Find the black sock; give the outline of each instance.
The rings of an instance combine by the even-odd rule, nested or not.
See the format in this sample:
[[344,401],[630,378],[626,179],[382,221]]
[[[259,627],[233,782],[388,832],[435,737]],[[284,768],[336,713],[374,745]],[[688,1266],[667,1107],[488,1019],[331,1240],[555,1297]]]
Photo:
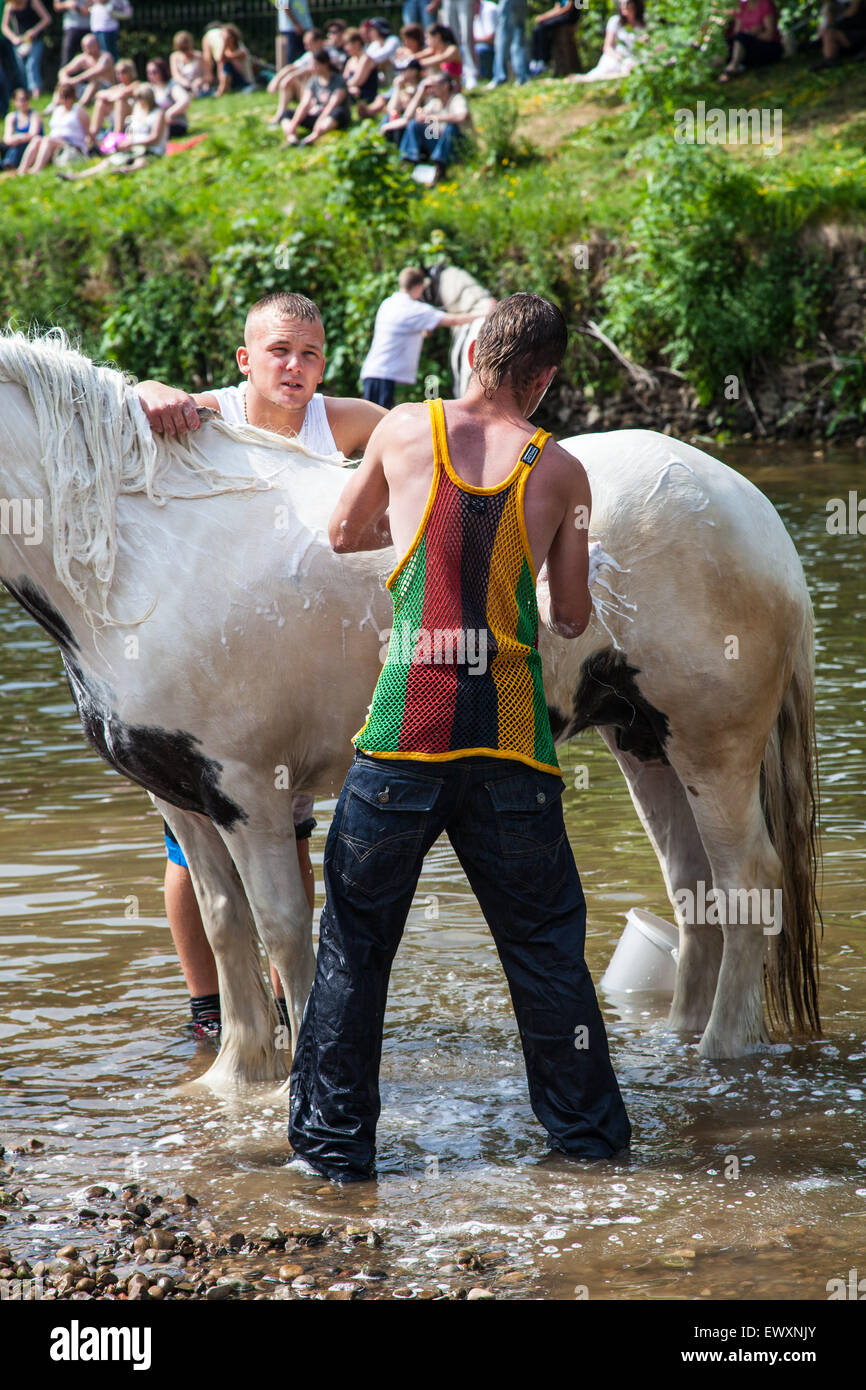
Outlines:
[[218,1024],[221,1022],[220,1003],[219,993],[200,996],[190,998],[190,1006],[193,1023],[214,1022]]

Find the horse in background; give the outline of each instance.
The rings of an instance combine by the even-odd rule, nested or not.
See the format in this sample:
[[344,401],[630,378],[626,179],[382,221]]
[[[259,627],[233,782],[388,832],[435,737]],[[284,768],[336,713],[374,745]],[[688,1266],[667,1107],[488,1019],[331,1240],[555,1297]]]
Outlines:
[[[276,1011],[263,979],[259,941],[283,981],[295,1038],[314,970],[311,922],[294,846],[291,793],[337,794],[376,679],[392,609],[382,581],[395,563],[392,549],[337,557],[327,541],[327,522],[346,481],[342,467],[274,434],[217,420],[184,440],[153,438],[133,390],[117,370],[96,367],[55,334],[42,340],[0,335],[0,496],[38,504],[45,528],[37,539],[0,526],[0,581],[58,644],[86,736],[103,759],[149,792],[185,852],[219,974],[223,1011],[223,1046],[206,1079],[214,1089],[285,1077],[287,1058],[275,1045]],[[552,727],[558,743],[594,726],[617,758],[675,904],[702,881],[722,893],[782,890],[783,913],[777,934],[756,923],[680,920],[681,950],[669,1026],[701,1034],[700,1056],[739,1057],[765,1040],[762,978],[773,1022],[807,1035],[818,1031],[812,607],[796,551],[771,503],[745,479],[701,451],[646,430],[581,436],[564,443],[587,468],[593,495],[593,617],[582,637],[569,642],[542,629],[539,640]]]
[[465,392],[471,372],[468,354],[470,344],[475,341],[484,319],[496,304],[495,298],[468,272],[446,262],[441,262],[428,269],[424,297],[426,301],[450,314],[478,313],[476,320],[453,327],[450,360],[455,397],[461,397]]

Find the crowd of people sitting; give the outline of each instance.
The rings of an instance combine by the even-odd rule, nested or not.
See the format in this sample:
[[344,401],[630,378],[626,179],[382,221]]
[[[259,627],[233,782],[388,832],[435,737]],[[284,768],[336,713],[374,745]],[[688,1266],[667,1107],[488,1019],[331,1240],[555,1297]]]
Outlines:
[[[69,179],[138,169],[188,133],[189,110],[193,101],[266,86],[277,102],[268,124],[280,129],[287,146],[308,145],[357,121],[375,120],[383,138],[393,142],[422,182],[435,182],[465,150],[473,129],[467,93],[484,81],[491,90],[511,79],[518,85],[550,71],[554,50],[566,28],[578,24],[583,8],[579,0],[561,0],[526,24],[526,0],[405,0],[403,28],[394,34],[385,18],[366,18],[357,28],[335,18],[323,30],[313,26],[307,0],[274,0],[277,16],[276,69],[269,69],[248,50],[236,25],[219,21],[207,26],[199,45],[186,29],[175,33],[170,56],[148,58],[144,83],[130,59],[118,59],[118,30],[131,11],[129,0],[51,0],[62,23],[61,63],[56,90],[48,108],[40,113],[30,104],[41,96],[43,35],[53,20],[46,0],[4,0],[0,39],[19,84],[10,97],[0,62],[0,113],[3,117],[2,171],[32,174],[55,162]],[[747,69],[781,61],[786,51],[775,0],[737,0],[726,21],[727,60],[718,79],[728,83]],[[649,49],[643,0],[619,0],[605,27],[602,51],[590,70],[569,74],[574,82],[604,81],[625,76]],[[820,18],[821,68],[866,55],[866,0],[824,0]],[[103,155],[103,162],[82,172],[64,167],[87,155]]]

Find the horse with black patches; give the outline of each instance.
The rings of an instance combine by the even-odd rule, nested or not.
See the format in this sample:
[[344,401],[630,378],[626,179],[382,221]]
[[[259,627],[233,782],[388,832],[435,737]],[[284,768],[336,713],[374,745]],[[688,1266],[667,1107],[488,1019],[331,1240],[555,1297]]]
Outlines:
[[[276,1011],[263,982],[257,938],[280,973],[295,1038],[314,969],[311,920],[295,853],[290,793],[336,794],[376,680],[392,609],[382,582],[394,563],[392,550],[337,557],[327,541],[327,522],[346,481],[342,467],[276,435],[215,420],[184,441],[155,439],[125,378],[69,350],[59,335],[36,341],[0,336],[0,488],[44,508],[43,537],[0,532],[0,579],[58,644],[86,734],[101,757],[150,792],[185,852],[218,970],[223,1013],[223,1047],[206,1080],[216,1089],[285,1077],[287,1056],[275,1047]],[[767,937],[761,925],[681,923],[681,952],[670,1026],[701,1033],[701,1056],[738,1057],[764,1040],[762,976],[772,1016],[803,1034],[817,1031],[812,608],[796,552],[773,506],[744,478],[697,449],[640,429],[565,441],[586,467],[593,493],[592,622],[574,642],[540,632],[545,688],[558,741],[594,725],[615,755],[659,860],[671,900],[703,879],[717,888],[783,889],[782,931]],[[736,661],[725,655],[732,634],[740,645]]]

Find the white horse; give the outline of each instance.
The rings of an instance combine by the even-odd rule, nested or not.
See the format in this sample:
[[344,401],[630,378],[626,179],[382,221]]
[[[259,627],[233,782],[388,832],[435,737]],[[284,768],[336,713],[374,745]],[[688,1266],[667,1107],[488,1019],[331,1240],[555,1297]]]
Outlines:
[[476,313],[478,318],[452,328],[450,362],[456,398],[464,394],[470,377],[469,346],[476,339],[484,318],[497,303],[489,292],[467,271],[446,263],[441,263],[429,268],[425,298],[433,305],[441,308],[449,314]]
[[[285,1076],[287,1056],[275,1048],[276,1014],[264,986],[256,941],[260,939],[284,984],[295,1037],[313,973],[311,921],[294,850],[291,793],[336,794],[352,754],[350,736],[364,720],[391,615],[383,580],[395,560],[391,550],[338,558],[327,543],[326,523],[346,480],[341,468],[273,435],[216,420],[183,443],[153,439],[135,396],[119,372],[96,367],[57,338],[33,341],[0,336],[0,580],[58,643],[87,737],[112,766],[148,790],[185,850],[218,970],[224,1018],[222,1049],[206,1079],[215,1088]],[[682,947],[670,1026],[702,1033],[701,1055],[736,1058],[763,1041],[762,974],[772,1020],[806,1034],[817,1030],[812,610],[796,551],[772,505],[744,478],[700,451],[647,431],[624,431],[566,441],[587,468],[593,492],[592,534],[602,547],[592,624],[571,643],[542,632],[540,642],[554,734],[560,741],[593,724],[617,757],[675,903],[703,882],[721,891],[783,890],[782,932],[767,936],[761,924],[682,922]],[[22,524],[27,502],[41,527]]]

